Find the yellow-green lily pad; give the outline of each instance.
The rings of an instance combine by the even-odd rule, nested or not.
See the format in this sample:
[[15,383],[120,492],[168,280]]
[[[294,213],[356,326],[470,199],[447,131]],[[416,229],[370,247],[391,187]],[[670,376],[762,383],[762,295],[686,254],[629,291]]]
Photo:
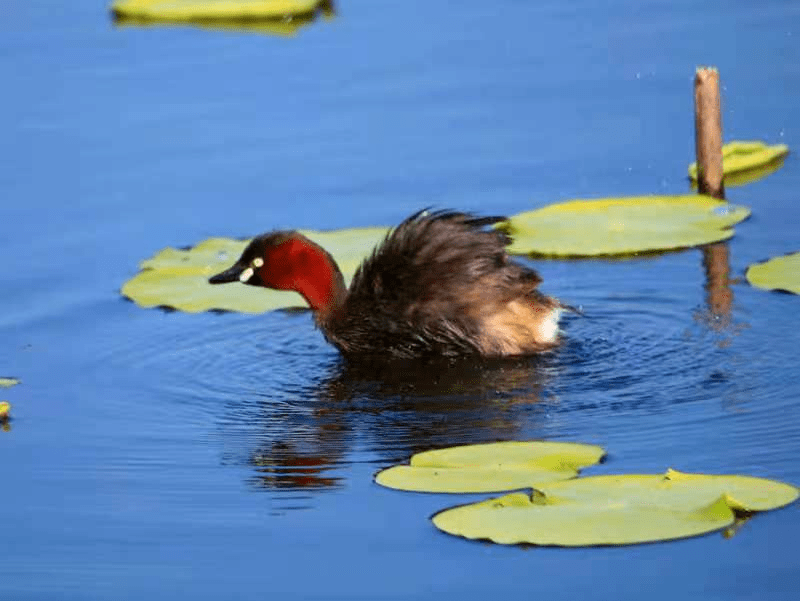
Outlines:
[[123,16],[114,17],[114,26],[121,27],[138,28],[168,26],[180,26],[184,25],[206,30],[223,31],[238,33],[249,33],[285,37],[294,37],[301,28],[313,21],[314,17],[299,17],[288,20],[202,20],[192,21],[161,19],[148,19]]
[[202,20],[237,20],[282,19],[293,16],[312,13],[322,5],[321,0],[117,0],[111,4],[111,9],[115,15],[122,17],[155,20],[183,21],[188,22]]
[[[723,176],[723,183],[728,188],[735,187],[739,187],[764,178],[779,170],[784,164],[785,157],[781,157],[770,163],[745,171],[738,171]],[[698,184],[696,179],[691,179],[691,186],[692,190],[698,190]]]
[[677,196],[652,196],[570,201],[515,215],[499,226],[513,237],[511,253],[556,257],[624,256],[685,248],[726,240],[734,235],[732,226],[751,215],[747,207],[725,203],[711,197],[699,195]]
[[260,33],[280,35],[293,35],[298,28],[314,19],[317,13],[321,12],[327,16],[333,16],[333,6],[331,0],[117,0],[111,4],[111,11],[117,24],[124,25],[193,25],[207,28],[245,30]]
[[535,486],[541,483],[574,478],[580,469],[597,463],[605,453],[600,446],[572,443],[550,442],[526,442],[515,441],[461,446],[424,452],[412,456],[408,465],[395,466],[379,472],[375,479],[378,484],[395,489],[422,492],[467,493],[494,492]]
[[[121,293],[142,307],[163,306],[187,312],[199,312],[215,309],[251,313],[259,313],[281,308],[305,306],[302,297],[296,293],[243,285],[215,286],[208,284],[208,278],[230,266],[239,256],[249,241],[223,238],[211,238],[187,250],[168,247],[140,264],[141,271],[122,286]],[[302,234],[319,244],[333,255],[348,282],[359,264],[386,235],[388,228],[374,227],[325,232],[300,230]]]
[[703,534],[729,527],[736,521],[736,512],[763,511],[785,506],[798,498],[798,488],[780,482],[744,476],[716,476],[682,473],[670,470],[663,475],[627,475],[597,476],[544,484],[531,493],[514,493],[485,501],[444,510],[433,517],[433,522],[441,531],[471,539],[486,539],[502,544],[527,544],[565,546],[624,545],[669,540]]
[[[723,180],[726,185],[732,186],[743,185],[766,176],[780,168],[789,152],[788,146],[782,144],[771,145],[758,141],[734,141],[724,145],[722,149],[723,159]],[[698,170],[696,161],[690,165],[688,170],[690,178],[696,186]]]
[[9,377],[0,377],[0,388],[9,388],[16,385],[20,382],[18,379]]
[[765,262],[749,266],[745,274],[748,281],[751,285],[768,290],[777,290],[800,294],[800,252],[772,258]]

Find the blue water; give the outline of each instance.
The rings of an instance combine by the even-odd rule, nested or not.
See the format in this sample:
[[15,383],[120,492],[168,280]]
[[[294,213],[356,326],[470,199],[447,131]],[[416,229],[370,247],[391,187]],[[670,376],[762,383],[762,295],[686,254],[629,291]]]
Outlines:
[[520,2],[340,2],[336,19],[316,21],[289,38],[185,28],[115,28],[102,2],[32,0],[6,4],[0,24],[1,123],[0,373],[23,381],[1,395],[13,403],[11,430],[0,434],[0,599],[483,599],[506,594],[524,598],[796,599],[800,593],[800,504],[755,517],[730,540],[716,535],[639,547],[573,550],[504,548],[441,535],[426,518],[461,499],[387,491],[371,483],[374,472],[424,448],[498,439],[574,440],[604,445],[610,458],[589,473],[659,472],[666,469],[759,475],[800,485],[799,299],[751,288],[740,279],[747,264],[800,248],[800,163],[792,154],[778,174],[728,193],[728,200],[754,209],[728,246],[734,304],[727,315],[710,310],[701,250],[626,261],[534,261],[546,291],[583,308],[584,317],[567,317],[565,344],[544,359],[462,365],[400,375],[347,367],[316,331],[307,312],[277,312],[259,316],[170,313],[139,308],[118,293],[140,262],[165,246],[184,246],[215,235],[246,236],[277,227],[331,228],[392,224],[424,205],[452,207],[486,213],[514,213],[568,198],[687,191],[686,167],[693,157],[692,79],[696,64],[717,64],[722,74],[725,137],[797,145],[800,137],[800,5],[790,2]]

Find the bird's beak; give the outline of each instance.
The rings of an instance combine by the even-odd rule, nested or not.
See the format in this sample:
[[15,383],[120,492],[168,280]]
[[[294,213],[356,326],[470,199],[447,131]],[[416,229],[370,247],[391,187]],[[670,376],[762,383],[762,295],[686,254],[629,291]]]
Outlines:
[[237,263],[226,270],[211,277],[208,281],[211,284],[220,284],[240,281],[243,272],[245,271],[246,267]]

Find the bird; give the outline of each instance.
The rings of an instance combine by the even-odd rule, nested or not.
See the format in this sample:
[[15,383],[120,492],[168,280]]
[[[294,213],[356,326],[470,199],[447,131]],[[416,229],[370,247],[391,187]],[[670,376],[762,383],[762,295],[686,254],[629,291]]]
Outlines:
[[511,236],[494,226],[507,220],[502,216],[483,217],[464,212],[425,209],[413,214],[389,232],[357,269],[348,288],[335,259],[325,249],[297,231],[270,231],[251,240],[233,266],[209,278],[211,285],[234,282],[274,289],[295,291],[304,297],[323,336],[347,358],[400,358],[405,359],[471,356],[496,358],[539,354],[558,346],[560,335],[558,322],[563,311],[572,308],[536,289],[543,280],[535,270],[512,259],[506,251]]

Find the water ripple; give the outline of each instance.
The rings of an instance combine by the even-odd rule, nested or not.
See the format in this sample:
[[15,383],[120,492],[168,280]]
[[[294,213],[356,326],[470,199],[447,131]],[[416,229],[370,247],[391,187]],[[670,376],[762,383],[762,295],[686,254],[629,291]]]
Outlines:
[[[348,364],[321,338],[307,312],[277,312],[259,316],[232,315],[158,316],[161,328],[143,328],[98,359],[109,365],[120,365],[151,387],[155,398],[165,398],[208,417],[223,465],[248,467],[248,485],[284,498],[293,491],[318,491],[340,487],[347,477],[347,466],[355,463],[387,464],[406,460],[410,454],[430,448],[496,440],[543,438],[580,440],[607,445],[615,459],[646,448],[662,462],[655,469],[694,462],[697,448],[710,439],[741,438],[738,425],[725,417],[745,411],[752,421],[755,398],[770,394],[763,385],[763,367],[745,358],[739,347],[749,331],[739,313],[721,329],[704,318],[704,309],[688,304],[683,291],[652,290],[608,293],[608,286],[595,299],[584,293],[585,314],[566,317],[564,345],[540,357],[498,361],[474,360]],[[312,502],[306,497],[281,502],[284,507],[306,507]],[[770,438],[770,428],[760,427],[765,440]]]

